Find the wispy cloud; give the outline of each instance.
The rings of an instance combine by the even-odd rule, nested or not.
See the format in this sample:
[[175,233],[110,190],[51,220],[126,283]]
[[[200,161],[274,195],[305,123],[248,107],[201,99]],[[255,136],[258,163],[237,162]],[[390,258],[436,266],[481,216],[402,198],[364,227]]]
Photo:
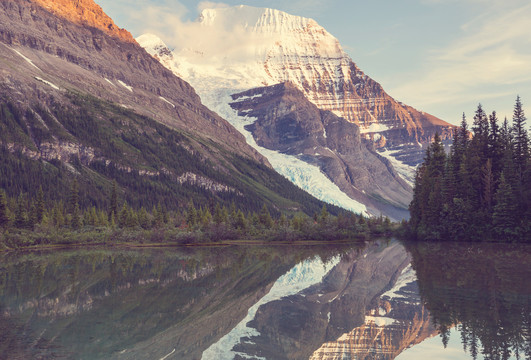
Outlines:
[[[525,88],[527,92],[531,87],[531,5],[527,1],[513,2],[512,8],[508,2],[501,3],[496,1],[488,5],[476,7],[483,10],[477,16],[461,26],[461,37],[456,39],[444,48],[432,50],[427,53],[423,68],[411,75],[409,80],[391,90],[394,95],[404,99],[415,99],[416,105],[423,107],[429,105],[472,101],[476,102],[507,95],[511,91],[515,94]],[[470,2],[479,2],[484,0],[466,0]],[[453,1],[451,0],[428,0],[432,1]]]

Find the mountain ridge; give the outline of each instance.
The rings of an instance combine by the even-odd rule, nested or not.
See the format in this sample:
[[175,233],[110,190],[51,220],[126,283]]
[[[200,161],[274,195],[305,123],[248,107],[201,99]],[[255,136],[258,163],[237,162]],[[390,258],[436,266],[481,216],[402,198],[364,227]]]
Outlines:
[[[82,205],[106,206],[113,179],[117,181],[121,197],[134,207],[150,207],[160,202],[169,209],[182,208],[191,199],[204,204],[211,198],[228,205],[232,193],[246,195],[232,198],[246,210],[258,210],[265,202],[274,212],[302,210],[311,215],[322,207],[323,203],[302,192],[276,173],[266,159],[246,143],[243,135],[221,117],[204,106],[192,86],[164,67],[135,42],[125,41],[85,22],[73,22],[40,6],[40,0],[0,1],[0,97],[0,135],[1,165],[5,175],[0,180],[0,185],[10,197],[22,194],[33,195],[41,184],[46,194],[53,199],[67,200],[65,190],[76,177],[80,183]],[[92,1],[70,1],[72,6],[85,5],[99,9]],[[76,14],[89,12],[79,8]]]
[[[205,41],[198,39],[184,48],[176,48],[173,55],[175,62],[160,56],[165,65],[189,80],[202,93],[201,84],[206,76],[218,77],[219,86],[231,87],[237,92],[260,86],[268,86],[284,82],[292,82],[303,91],[308,99],[322,109],[331,111],[360,126],[367,139],[374,140],[374,134],[380,134],[375,143],[376,147],[392,146],[408,142],[424,144],[430,142],[434,135],[433,126],[444,139],[450,138],[453,126],[433,116],[396,101],[383,90],[382,86],[361,71],[341,46],[338,40],[312,19],[291,15],[278,10],[245,6],[230,7],[203,10],[196,22],[201,28],[201,36],[215,38],[228,35],[235,37],[219,48],[215,40]],[[136,38],[152,55],[157,53],[146,44],[142,44],[142,38]],[[384,136],[387,142],[379,141]]]

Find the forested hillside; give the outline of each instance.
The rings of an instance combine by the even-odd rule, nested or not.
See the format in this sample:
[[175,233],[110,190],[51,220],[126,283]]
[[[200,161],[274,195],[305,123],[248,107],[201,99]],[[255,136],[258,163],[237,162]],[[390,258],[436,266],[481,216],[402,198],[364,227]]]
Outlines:
[[[67,202],[69,190],[75,180],[79,185],[79,202],[81,209],[93,206],[103,209],[109,208],[112,182],[116,180],[119,199],[135,209],[142,207],[149,209],[159,205],[168,210],[184,209],[191,200],[200,205],[215,203],[228,206],[233,202],[244,211],[259,211],[265,203],[274,214],[302,211],[310,215],[320,211],[324,204],[291,184],[272,169],[247,157],[232,153],[213,142],[166,126],[135,112],[88,95],[69,93],[70,104],[51,101],[47,109],[39,104],[25,107],[6,99],[0,103],[0,187],[10,197],[36,198],[39,188],[43,190],[44,201],[51,204],[55,201]],[[338,209],[330,205],[329,210],[336,215]]]

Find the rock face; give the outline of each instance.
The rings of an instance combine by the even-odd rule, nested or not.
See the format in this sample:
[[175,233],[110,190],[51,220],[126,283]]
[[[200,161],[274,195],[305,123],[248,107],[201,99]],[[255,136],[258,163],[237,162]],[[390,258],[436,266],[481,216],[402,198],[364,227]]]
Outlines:
[[[232,107],[237,110],[239,115],[257,119],[246,127],[253,135],[260,146],[294,156],[317,165],[346,194],[366,205],[370,213],[377,214],[381,212],[388,214],[395,218],[407,217],[404,209],[409,204],[411,187],[401,179],[387,160],[374,151],[369,150],[360,137],[359,127],[329,111],[321,110],[309,101],[297,87],[289,82],[268,87],[259,88],[233,95]],[[385,199],[385,205],[380,199]]]
[[28,104],[35,102],[47,102],[52,97],[61,102],[65,102],[64,97],[67,91],[85,92],[102,99],[116,103],[157,120],[171,127],[195,133],[220,144],[230,143],[234,150],[263,163],[268,162],[246,144],[244,138],[227,122],[205,107],[191,86],[173,74],[145,52],[131,37],[129,33],[119,29],[113,23],[92,0],[33,1],[16,0],[12,1],[0,1],[0,41],[2,49],[0,71],[3,77],[1,85],[10,98]]
[[43,0],[35,0],[35,2],[56,16],[64,18],[69,21],[76,24],[83,25],[96,28],[106,33],[123,41],[130,42],[135,42],[132,36],[127,30],[118,28],[112,19],[105,14],[101,8],[91,0],[79,0],[75,1],[67,0],[55,0],[51,1]]
[[[175,49],[174,59],[162,53],[158,54],[161,61],[194,83],[194,79],[207,76],[219,78],[218,86],[243,89],[286,82],[291,82],[304,93],[307,98],[321,109],[328,110],[360,126],[361,132],[379,148],[400,146],[411,143],[417,147],[430,141],[438,131],[444,141],[450,137],[453,126],[433,116],[417,110],[395,100],[385,92],[381,85],[363,73],[344,50],[338,40],[312,19],[295,16],[277,10],[242,6],[204,10],[198,20],[202,33],[214,39],[231,33],[236,40],[225,43],[223,47],[215,46],[215,40],[207,43],[200,41],[185,49]],[[148,45],[158,42],[152,37],[146,36],[138,39],[153,54],[157,53],[157,49]],[[165,47],[158,46],[159,51]]]

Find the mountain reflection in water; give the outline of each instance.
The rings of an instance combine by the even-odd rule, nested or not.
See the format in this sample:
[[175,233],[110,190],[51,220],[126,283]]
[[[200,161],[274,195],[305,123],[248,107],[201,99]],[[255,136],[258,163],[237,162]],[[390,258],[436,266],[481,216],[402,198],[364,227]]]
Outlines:
[[[437,340],[442,355],[452,327],[452,338],[459,334],[468,358],[504,359],[513,358],[530,359],[530,301],[531,255],[529,246],[485,244],[419,244],[378,241],[351,246],[273,247],[250,246],[129,251],[105,250],[82,250],[0,255],[0,359],[204,359],[220,356],[238,359],[392,359],[407,359],[416,347]],[[230,349],[219,349],[225,342]],[[248,330],[238,333],[238,326]],[[226,336],[237,336],[228,342]]]

